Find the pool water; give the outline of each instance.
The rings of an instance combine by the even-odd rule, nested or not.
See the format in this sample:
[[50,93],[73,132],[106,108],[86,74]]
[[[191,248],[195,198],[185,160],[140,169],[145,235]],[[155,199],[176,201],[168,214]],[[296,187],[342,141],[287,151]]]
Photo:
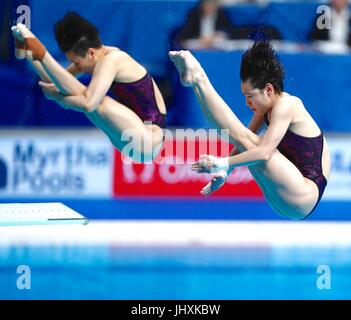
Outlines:
[[[71,246],[28,247],[24,246],[0,249],[0,299],[351,299],[351,247],[313,247],[309,248],[279,247],[203,247],[199,246],[177,247],[72,246]],[[21,264],[30,267],[30,289],[18,289],[17,284],[21,274],[15,273]]]

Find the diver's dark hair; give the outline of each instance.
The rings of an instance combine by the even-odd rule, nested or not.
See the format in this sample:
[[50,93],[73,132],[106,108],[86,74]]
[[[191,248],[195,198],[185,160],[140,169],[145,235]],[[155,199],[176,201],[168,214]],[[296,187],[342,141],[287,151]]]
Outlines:
[[89,48],[101,48],[102,45],[97,28],[90,22],[86,19],[82,17],[76,12],[69,11],[65,14],[66,15],[55,24],[54,29],[56,40],[59,46],[61,51],[65,53],[71,51],[76,54],[84,57],[86,53]]
[[263,89],[267,83],[271,83],[277,93],[281,93],[284,89],[284,85],[283,81],[285,76],[284,69],[274,49],[269,41],[255,41],[252,47],[245,52],[242,57],[240,72],[240,77],[242,82],[249,80],[254,88]]

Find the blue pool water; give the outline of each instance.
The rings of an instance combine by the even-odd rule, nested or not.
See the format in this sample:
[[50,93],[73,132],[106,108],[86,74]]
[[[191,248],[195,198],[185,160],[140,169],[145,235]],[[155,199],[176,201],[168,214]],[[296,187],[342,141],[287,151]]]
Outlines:
[[[150,247],[146,248],[130,247],[63,247],[56,246],[52,247],[25,247],[0,250],[0,299],[351,299],[351,248],[256,248],[252,247],[208,248],[197,247],[175,248]],[[19,290],[16,285],[19,275],[15,272],[19,265],[29,265],[31,272],[31,289]],[[329,283],[321,279],[322,274],[317,272],[318,266],[328,266],[330,270]]]
[[[111,245],[67,246],[58,244],[50,247],[44,243],[39,247],[28,246],[25,242],[20,246],[0,246],[0,299],[351,299],[351,247],[340,246],[320,247],[276,247],[272,246],[260,247],[242,247],[238,246],[213,248],[194,245],[190,247],[124,247]],[[252,219],[271,220],[281,220],[264,201],[241,201],[219,200],[211,201],[167,199],[71,200],[62,199],[64,203],[91,219],[106,219],[123,220],[128,219],[149,220],[158,219],[169,220],[248,220]],[[350,202],[322,202],[309,220],[331,220],[350,220]],[[20,290],[16,285],[19,275],[15,272],[20,265],[30,266],[31,276],[31,289]],[[321,275],[316,271],[321,264],[330,267],[330,288],[320,289],[317,285]],[[6,243],[6,239],[2,239],[2,243]]]

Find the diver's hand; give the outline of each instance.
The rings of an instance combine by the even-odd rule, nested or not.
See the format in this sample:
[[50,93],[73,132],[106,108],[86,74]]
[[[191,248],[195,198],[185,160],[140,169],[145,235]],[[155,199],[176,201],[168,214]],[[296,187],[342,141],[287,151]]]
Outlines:
[[205,196],[209,196],[222,187],[225,183],[227,179],[228,175],[227,171],[223,170],[218,172],[217,172],[213,178],[211,180],[201,191],[201,195]]
[[52,83],[48,83],[41,81],[38,82],[39,85],[42,89],[45,96],[48,100],[52,100],[56,101],[58,96],[60,93],[60,92],[56,86]]
[[225,170],[226,171],[228,171],[229,167],[229,162],[227,157],[223,158],[216,157],[212,155],[200,155],[199,161],[196,162],[192,164],[192,170],[197,172],[198,173],[213,173]]

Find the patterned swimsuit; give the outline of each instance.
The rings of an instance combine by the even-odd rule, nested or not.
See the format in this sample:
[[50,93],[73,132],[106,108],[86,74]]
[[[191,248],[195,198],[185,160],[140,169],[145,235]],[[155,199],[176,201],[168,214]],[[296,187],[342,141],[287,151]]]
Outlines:
[[144,77],[134,82],[129,83],[125,83],[113,82],[111,86],[110,90],[114,95],[116,100],[126,106],[132,110],[144,121],[149,121],[159,126],[164,129],[166,126],[166,115],[161,113],[158,108],[155,96],[153,83],[152,78],[148,72]]
[[[312,213],[318,204],[323,194],[328,181],[324,176],[322,170],[322,157],[324,140],[322,131],[319,136],[313,137],[306,137],[296,134],[289,130],[287,131],[277,148],[281,153],[297,167],[303,176],[313,181],[317,186],[319,191],[319,195],[317,203],[309,214]],[[267,126],[270,125],[266,114],[265,117],[265,122]]]

